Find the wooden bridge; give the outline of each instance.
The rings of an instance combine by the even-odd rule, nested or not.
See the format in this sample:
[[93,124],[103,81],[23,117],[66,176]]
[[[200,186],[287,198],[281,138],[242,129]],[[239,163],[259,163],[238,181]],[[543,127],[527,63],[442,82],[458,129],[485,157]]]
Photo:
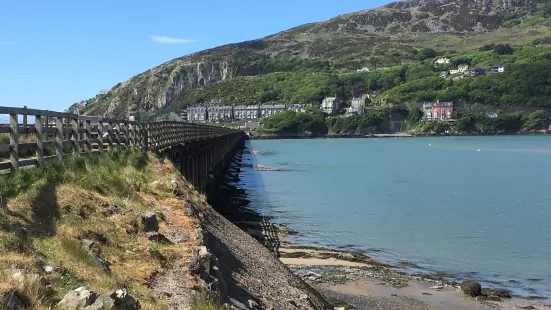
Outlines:
[[43,165],[46,160],[53,158],[62,160],[66,154],[79,153],[100,153],[117,149],[136,148],[145,151],[153,151],[170,157],[187,179],[200,189],[204,188],[214,173],[226,166],[236,149],[242,147],[246,134],[242,131],[221,127],[174,121],[144,122],[96,117],[34,109],[5,107],[0,106],[0,114],[9,115],[9,124],[0,124],[0,171],[13,171],[26,166]]

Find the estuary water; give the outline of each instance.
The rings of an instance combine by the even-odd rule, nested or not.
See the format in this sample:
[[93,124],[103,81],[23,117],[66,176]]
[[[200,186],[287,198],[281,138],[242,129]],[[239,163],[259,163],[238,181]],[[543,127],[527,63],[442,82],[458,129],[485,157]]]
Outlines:
[[262,171],[252,168],[243,168],[240,185],[250,194],[250,207],[264,215],[273,216],[275,222],[286,223],[301,234],[292,238],[295,243],[361,251],[377,260],[394,264],[415,273],[439,274],[448,279],[462,280],[468,278],[482,280],[483,286],[508,287],[516,295],[551,297],[551,136],[501,136],[497,137],[456,137],[288,140],[248,140],[248,148],[268,153],[263,155],[244,155],[244,163],[261,164],[281,169],[277,171]]

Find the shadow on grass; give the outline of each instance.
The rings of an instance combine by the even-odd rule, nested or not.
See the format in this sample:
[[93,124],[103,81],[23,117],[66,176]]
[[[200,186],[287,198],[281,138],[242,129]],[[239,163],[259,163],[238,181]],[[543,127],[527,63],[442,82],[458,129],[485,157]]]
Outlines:
[[[48,161],[43,167],[35,167],[27,169],[21,169],[10,175],[0,177],[0,209],[6,214],[23,222],[33,237],[46,238],[55,235],[57,223],[61,215],[59,202],[56,194],[59,184],[69,184],[102,193],[112,193],[116,195],[125,197],[134,192],[133,182],[144,181],[147,177],[145,171],[150,159],[148,153],[126,150],[122,150],[100,155],[69,155],[61,162],[57,160]],[[24,210],[11,210],[6,207],[9,200],[25,194],[29,195],[29,202],[30,214]],[[127,167],[134,168],[129,172],[125,173]]]

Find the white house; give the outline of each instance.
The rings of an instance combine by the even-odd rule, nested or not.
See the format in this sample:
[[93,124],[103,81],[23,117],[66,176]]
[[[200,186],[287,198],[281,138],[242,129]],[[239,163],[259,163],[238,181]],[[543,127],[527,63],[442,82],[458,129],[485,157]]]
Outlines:
[[463,64],[458,66],[458,69],[454,70],[450,70],[450,75],[458,74],[462,74],[467,70],[469,69],[469,66],[465,64]]
[[326,113],[330,114],[334,114],[338,111],[339,107],[340,100],[335,96],[336,97],[329,97],[325,98],[322,102],[322,110]]
[[357,69],[357,71],[358,73],[363,72],[367,72],[371,71],[368,69],[370,68],[364,67],[360,69]]
[[448,58],[440,58],[435,61],[435,64],[440,65],[444,64],[448,64],[450,63],[450,59]]
[[500,64],[498,64],[496,65],[491,67],[491,73],[503,73],[505,69],[504,65]]

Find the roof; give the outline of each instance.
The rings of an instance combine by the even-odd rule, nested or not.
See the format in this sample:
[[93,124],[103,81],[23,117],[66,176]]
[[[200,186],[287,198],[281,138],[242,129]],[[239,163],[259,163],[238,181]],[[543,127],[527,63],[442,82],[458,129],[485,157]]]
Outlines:
[[492,67],[493,68],[503,67],[505,66],[501,64],[497,64]]

